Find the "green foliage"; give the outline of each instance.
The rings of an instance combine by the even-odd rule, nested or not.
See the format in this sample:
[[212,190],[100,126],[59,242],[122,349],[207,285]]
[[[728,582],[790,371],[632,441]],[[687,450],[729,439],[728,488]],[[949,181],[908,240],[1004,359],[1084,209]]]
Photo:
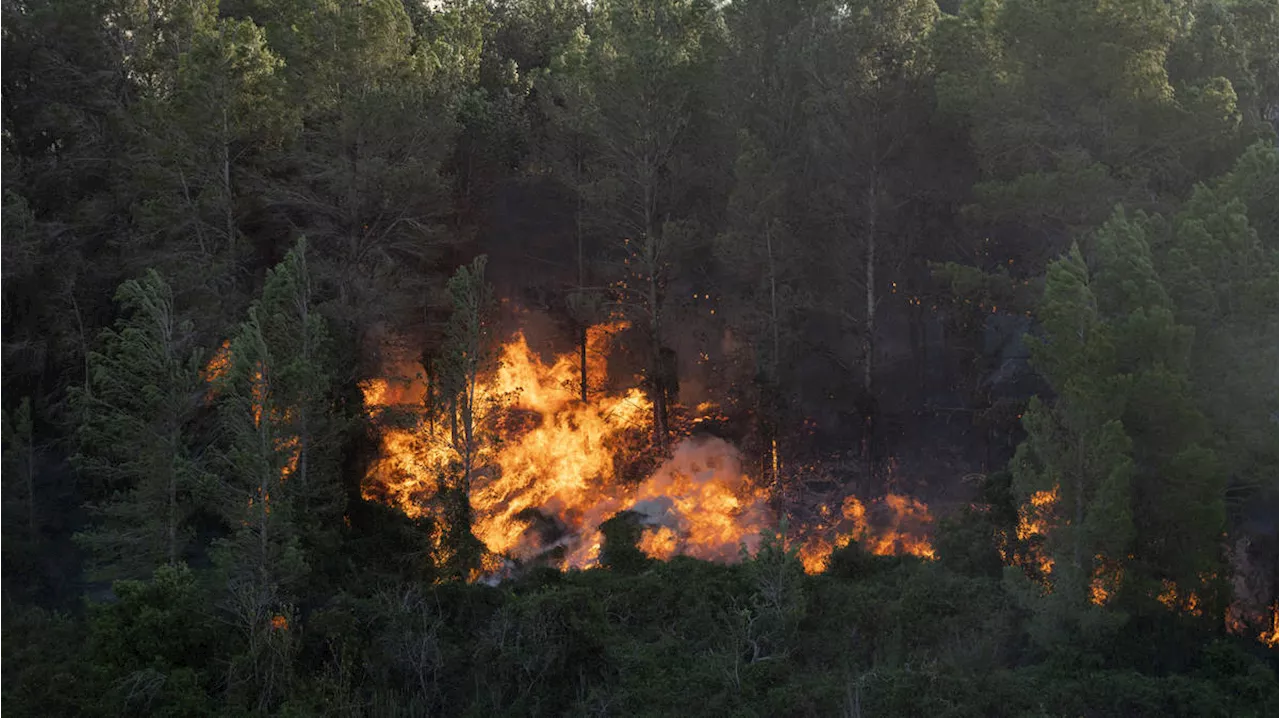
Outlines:
[[98,522],[79,536],[104,576],[147,576],[163,563],[174,564],[183,557],[190,530],[188,520],[203,492],[204,475],[192,458],[189,425],[199,405],[199,352],[191,348],[193,327],[179,317],[169,285],[153,270],[140,279],[123,283],[116,298],[126,315],[101,336],[101,350],[89,356],[90,383],[72,393],[80,416],[78,466],[92,488],[90,495],[103,498],[91,508]]
[[600,565],[610,569],[627,573],[635,573],[645,568],[649,562],[648,558],[638,547],[644,528],[639,515],[629,511],[620,512],[604,522],[599,527],[603,541],[600,551]]
[[90,605],[85,657],[99,686],[104,689],[99,710],[104,714],[139,711],[154,715],[216,715],[206,657],[220,648],[218,627],[193,573],[184,565],[160,567],[152,580],[115,582],[113,589],[115,601]]

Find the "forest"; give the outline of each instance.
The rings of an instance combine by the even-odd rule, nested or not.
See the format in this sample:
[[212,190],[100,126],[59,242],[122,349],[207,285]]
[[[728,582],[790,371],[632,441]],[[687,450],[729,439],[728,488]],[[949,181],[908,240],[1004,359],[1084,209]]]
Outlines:
[[1278,658],[1280,361],[1277,4],[1261,0],[0,0],[2,143],[2,703],[14,716],[1274,716],[1280,708]]

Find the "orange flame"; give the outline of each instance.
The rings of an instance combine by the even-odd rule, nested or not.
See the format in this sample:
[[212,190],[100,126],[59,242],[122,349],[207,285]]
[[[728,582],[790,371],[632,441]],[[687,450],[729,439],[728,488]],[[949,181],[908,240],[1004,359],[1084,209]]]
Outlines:
[[[1031,494],[1028,501],[1019,511],[1019,522],[1016,528],[1017,538],[1021,541],[1026,541],[1036,536],[1044,536],[1046,532],[1059,499],[1058,486],[1048,491],[1038,491]],[[1053,571],[1054,560],[1041,545],[1028,548],[1028,554],[1025,558],[1027,563],[1036,567],[1041,577],[1047,579]],[[1012,562],[1013,556],[1005,555],[1006,562]]]
[[206,403],[212,402],[216,398],[219,382],[229,373],[231,366],[230,339],[223,341],[220,347],[206,364],[201,373],[202,380],[210,386],[205,396]]
[[891,493],[873,503],[873,513],[884,518],[874,526],[868,523],[868,508],[855,496],[844,497],[841,508],[841,518],[833,525],[834,538],[815,533],[802,542],[798,555],[806,572],[812,574],[819,573],[827,568],[831,553],[852,543],[860,543],[864,550],[874,555],[911,555],[931,560],[935,558],[935,553],[927,538],[927,528],[933,520],[925,503],[911,497]]
[[[1169,610],[1180,612],[1194,616],[1203,616],[1200,597],[1195,590],[1185,590],[1169,579],[1161,579],[1161,592],[1156,595],[1156,599]],[[1212,576],[1201,576],[1201,583],[1211,580]]]
[[1271,624],[1270,628],[1261,632],[1258,637],[1258,641],[1271,648],[1276,648],[1280,637],[1280,614],[1277,613],[1277,607],[1274,603],[1271,608]]
[[1089,598],[1092,603],[1099,606],[1106,605],[1117,591],[1123,576],[1123,571],[1118,564],[1098,554],[1095,558],[1095,565],[1089,586]]
[[[500,348],[498,367],[480,380],[477,405],[485,407],[481,436],[498,437],[475,446],[469,496],[474,517],[473,531],[491,553],[525,561],[540,558],[572,569],[597,565],[602,538],[597,527],[620,510],[638,513],[643,527],[638,548],[653,558],[666,559],[679,554],[720,561],[734,561],[743,546],[754,552],[761,532],[773,522],[767,503],[768,492],[745,474],[737,449],[719,438],[688,438],[676,445],[670,457],[639,484],[627,477],[629,463],[645,444],[652,406],[641,388],[610,393],[602,390],[607,376],[607,351],[623,323],[595,327],[588,333],[588,374],[593,400],[584,404],[579,397],[579,357],[575,352],[543,360],[520,332]],[[442,477],[458,470],[459,456],[447,421],[434,420],[426,408],[430,381],[411,361],[400,361],[384,376],[363,384],[365,408],[381,427],[381,455],[367,473],[363,491],[366,499],[386,501],[413,516],[441,516],[435,500]],[[876,504],[886,524],[867,545],[874,554],[905,553],[932,558],[933,552],[920,530],[932,520],[924,503],[892,493]],[[866,508],[853,496],[845,498],[837,533],[824,550],[818,543],[805,543],[801,557],[809,571],[824,563],[832,547],[867,535]],[[712,402],[696,408],[701,415],[717,410]]]

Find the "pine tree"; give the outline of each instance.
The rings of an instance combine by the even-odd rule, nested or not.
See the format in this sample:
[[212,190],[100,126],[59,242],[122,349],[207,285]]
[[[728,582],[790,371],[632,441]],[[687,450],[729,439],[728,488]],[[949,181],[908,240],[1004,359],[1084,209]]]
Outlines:
[[139,230],[128,246],[132,256],[159,263],[171,275],[179,278],[177,291],[198,297],[200,306],[226,306],[238,279],[237,269],[248,253],[241,226],[248,190],[276,148],[296,131],[296,116],[284,100],[281,58],[270,50],[264,29],[251,20],[221,17],[217,0],[190,2],[158,2],[132,7],[118,19],[132,36],[134,51],[129,58],[129,70],[139,85],[139,98],[130,115],[136,154],[131,158],[134,211]]
[[1033,360],[1058,393],[1052,404],[1033,398],[1023,419],[1027,435],[1011,463],[1015,491],[1025,498],[1037,492],[1057,492],[1058,499],[1046,547],[1052,559],[1052,592],[1077,613],[1085,608],[1096,556],[1111,559],[1127,555],[1133,532],[1129,498],[1133,469],[1129,440],[1120,421],[1123,379],[1115,374],[1114,347],[1080,250],[1074,245],[1070,253],[1050,266],[1040,313],[1044,337],[1032,342]]
[[267,28],[272,48],[284,60],[287,96],[301,116],[301,131],[283,153],[284,176],[266,186],[262,199],[265,213],[305,233],[315,252],[310,262],[317,286],[328,289],[325,311],[333,323],[335,351],[342,355],[343,380],[362,378],[359,359],[366,333],[377,325],[402,326],[414,315],[422,296],[438,289],[439,275],[432,270],[448,243],[460,234],[445,225],[451,217],[447,164],[456,140],[458,107],[464,90],[474,81],[479,50],[477,19],[470,3],[420,8],[394,0],[301,2],[290,0],[254,2],[251,14]]
[[342,426],[331,405],[330,392],[333,372],[325,321],[316,310],[305,239],[299,239],[283,261],[269,272],[263,291],[229,346],[230,365],[219,386],[219,409],[226,432],[224,513],[234,533],[220,544],[216,560],[227,578],[228,594],[224,604],[244,638],[243,651],[235,667],[236,690],[244,691],[244,699],[263,709],[281,696],[291,678],[291,657],[296,645],[288,631],[314,557],[332,550],[330,537],[339,529],[343,507],[339,468],[338,441]]
[[1155,267],[1147,238],[1152,221],[1140,213],[1131,218],[1119,209],[1092,240],[1095,270],[1089,270],[1078,247],[1050,266],[1040,313],[1044,338],[1032,341],[1032,360],[1057,393],[1051,404],[1034,398],[1023,420],[1028,435],[1011,462],[1015,490],[1024,500],[1040,492],[1057,494],[1056,504],[1041,505],[1039,521],[1048,527],[1046,547],[1053,564],[1048,582],[1056,607],[1043,615],[1052,623],[1083,626],[1097,620],[1085,602],[1138,611],[1152,609],[1153,599],[1173,583],[1183,595],[1196,591],[1203,615],[1215,614],[1220,605],[1216,577],[1223,570],[1219,540],[1226,521],[1222,503],[1223,475],[1208,441],[1207,424],[1197,409],[1186,370],[1193,331],[1175,321],[1172,302]]
[[483,254],[467,266],[460,267],[447,284],[453,307],[441,356],[440,391],[450,417],[450,435],[457,464],[437,468],[440,474],[438,493],[445,516],[444,548],[447,554],[446,572],[456,577],[465,577],[479,566],[483,546],[472,532],[471,483],[484,443],[484,429],[495,408],[493,404],[498,398],[481,396],[480,379],[494,366],[493,313],[496,307],[493,292],[484,275],[487,258]]
[[668,438],[668,397],[675,380],[665,360],[667,293],[673,262],[697,231],[680,212],[682,202],[694,184],[682,165],[697,113],[696,89],[710,76],[707,62],[715,28],[705,6],[686,0],[663,0],[657,3],[632,0],[612,0],[595,6],[591,31],[591,94],[598,112],[594,128],[596,146],[600,147],[600,175],[595,187],[595,207],[621,251],[626,274],[618,286],[624,311],[645,334],[646,382],[653,410],[653,447],[665,452]]
[[331,369],[326,324],[315,308],[305,238],[301,240],[269,274],[260,298],[254,304],[229,347],[230,367],[219,388],[219,405],[227,435],[227,518],[240,527],[235,542],[242,551],[229,554],[232,572],[284,593],[306,572],[301,554],[303,543],[314,544],[324,534],[336,530],[342,511],[337,442],[341,426],[330,405]]
[[736,173],[736,184],[729,203],[729,227],[714,240],[715,256],[726,274],[725,295],[737,301],[728,302],[727,320],[755,349],[749,360],[755,369],[756,417],[764,452],[762,474],[777,496],[781,489],[777,473],[780,462],[776,439],[788,417],[783,398],[784,379],[796,355],[794,323],[802,310],[811,304],[799,282],[800,256],[796,234],[789,228],[783,204],[787,193],[787,181],[778,164],[755,138],[743,131]]
[[124,282],[115,297],[125,315],[101,335],[101,350],[90,354],[90,385],[72,394],[82,420],[78,429],[79,451],[76,458],[81,471],[107,498],[90,506],[96,524],[78,538],[91,553],[96,567],[103,576],[145,578],[161,565],[180,562],[189,537],[187,519],[200,504],[201,473],[192,458],[188,425],[200,404],[198,353],[191,348],[192,326],[178,317],[169,285],[153,270],[141,279]]

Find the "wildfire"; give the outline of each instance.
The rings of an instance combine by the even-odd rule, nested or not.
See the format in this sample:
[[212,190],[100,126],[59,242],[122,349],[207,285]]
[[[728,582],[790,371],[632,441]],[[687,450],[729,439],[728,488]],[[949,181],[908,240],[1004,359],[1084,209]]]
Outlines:
[[820,573],[827,567],[831,553],[852,543],[860,543],[866,552],[882,556],[907,554],[929,559],[935,558],[933,548],[926,538],[926,527],[932,523],[932,517],[924,503],[910,497],[890,493],[872,504],[872,514],[883,519],[873,526],[868,523],[868,509],[856,496],[848,496],[842,502],[840,519],[831,528],[833,537],[815,533],[802,543],[799,555],[806,572],[811,574]]
[[[588,372],[592,401],[580,401],[580,358],[575,352],[544,360],[519,332],[500,349],[497,368],[482,378],[477,391],[484,436],[500,437],[477,446],[468,492],[474,516],[473,531],[491,553],[522,560],[539,559],[572,569],[597,565],[602,541],[597,527],[619,511],[632,510],[643,523],[639,548],[652,558],[665,559],[681,554],[717,561],[734,561],[743,545],[754,552],[761,532],[774,521],[766,489],[751,481],[734,446],[718,438],[687,438],[645,479],[633,475],[636,456],[646,444],[652,407],[642,389],[606,392],[606,357],[613,337],[625,324],[594,327],[588,334]],[[412,362],[402,361],[383,377],[363,385],[365,408],[381,427],[382,455],[365,476],[364,497],[394,504],[411,516],[441,516],[436,497],[445,477],[458,470],[459,454],[448,420],[433,419],[427,405],[431,381]],[[922,531],[932,520],[924,503],[892,493],[874,504],[878,530],[867,530],[867,508],[855,497],[844,498],[840,520],[826,530],[831,538],[810,540],[801,556],[808,571],[818,570],[834,547],[859,539],[875,554],[907,553],[932,558],[933,552]],[[700,416],[719,411],[710,403],[695,409]],[[820,526],[801,531],[818,537]]]
[[[1023,506],[1019,512],[1019,521],[1016,531],[1017,538],[1024,543],[1035,536],[1044,536],[1050,523],[1053,512],[1059,500],[1058,486],[1048,491],[1038,491],[1031,494],[1027,504]],[[1041,577],[1046,578],[1053,572],[1054,560],[1041,546],[1037,545],[1028,549],[1027,561],[1038,568]],[[1004,560],[1009,561],[1011,557],[1006,555]]]
[[1280,614],[1277,613],[1277,607],[1274,603],[1271,608],[1271,627],[1261,632],[1258,637],[1258,641],[1269,647],[1273,648],[1277,647],[1280,636]]
[[223,341],[220,347],[209,360],[201,373],[201,377],[209,387],[205,397],[205,402],[211,402],[216,398],[219,382],[229,374],[231,366],[230,339]]
[[1194,590],[1183,591],[1172,581],[1168,579],[1161,579],[1161,592],[1156,596],[1157,600],[1169,610],[1181,612],[1196,616],[1202,615],[1199,596]]
[[1095,558],[1095,565],[1089,587],[1089,595],[1091,603],[1101,606],[1106,604],[1117,591],[1123,576],[1123,570],[1118,564],[1098,554]]

